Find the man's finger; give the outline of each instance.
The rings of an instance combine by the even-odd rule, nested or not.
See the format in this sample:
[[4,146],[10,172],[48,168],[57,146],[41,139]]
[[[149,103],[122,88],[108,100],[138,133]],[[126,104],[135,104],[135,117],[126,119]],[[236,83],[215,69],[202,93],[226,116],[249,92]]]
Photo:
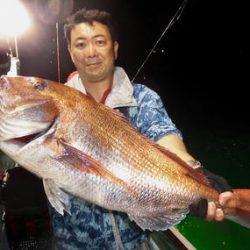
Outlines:
[[221,206],[227,205],[225,204],[232,198],[233,194],[231,191],[227,191],[222,193],[221,193],[219,197],[219,202]]
[[208,206],[207,217],[206,217],[208,221],[210,221],[214,219],[215,217],[216,210],[216,206],[214,202],[208,202]]
[[224,220],[224,216],[225,218],[223,210],[221,208],[217,208],[215,214],[215,219],[216,221],[220,221]]

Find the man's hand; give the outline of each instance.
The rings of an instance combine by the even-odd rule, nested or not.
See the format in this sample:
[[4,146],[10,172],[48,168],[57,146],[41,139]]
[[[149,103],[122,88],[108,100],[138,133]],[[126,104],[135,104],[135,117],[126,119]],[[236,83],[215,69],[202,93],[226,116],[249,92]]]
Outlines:
[[224,207],[231,198],[232,198],[233,194],[231,191],[225,191],[227,192],[220,193],[219,199],[219,203],[217,206],[215,202],[208,202],[207,214],[206,218],[208,221],[217,220],[215,221],[220,221],[224,220],[225,216],[223,209],[223,205]]
[[227,182],[226,179],[218,175],[212,173],[203,167],[200,165],[196,170],[205,175],[208,179],[210,183],[210,185],[220,192],[219,198],[218,202],[208,202],[204,199],[200,201],[196,204],[192,204],[190,207],[190,215],[198,216],[198,217],[207,219],[209,221],[213,220],[220,221],[224,220],[225,216],[225,214],[223,208],[226,207],[226,206],[228,202],[233,196],[232,188],[230,186]]

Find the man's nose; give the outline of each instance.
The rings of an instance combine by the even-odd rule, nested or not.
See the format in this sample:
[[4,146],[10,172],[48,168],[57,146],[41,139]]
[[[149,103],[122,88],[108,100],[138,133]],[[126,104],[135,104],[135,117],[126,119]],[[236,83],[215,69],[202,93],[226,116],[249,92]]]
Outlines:
[[88,55],[89,57],[93,57],[96,56],[96,48],[94,44],[90,43],[88,46],[87,52],[88,50]]

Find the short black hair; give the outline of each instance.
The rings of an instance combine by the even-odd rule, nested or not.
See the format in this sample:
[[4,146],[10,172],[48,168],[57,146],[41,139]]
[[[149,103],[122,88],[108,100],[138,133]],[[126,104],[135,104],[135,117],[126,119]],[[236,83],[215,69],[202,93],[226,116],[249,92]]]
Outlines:
[[113,41],[117,41],[118,37],[113,23],[112,22],[110,13],[102,10],[96,9],[86,9],[84,8],[79,10],[72,15],[66,19],[66,21],[64,25],[64,34],[66,39],[69,45],[71,42],[71,32],[77,24],[84,23],[94,24],[92,23],[94,22],[98,22],[103,24],[107,26],[109,30]]

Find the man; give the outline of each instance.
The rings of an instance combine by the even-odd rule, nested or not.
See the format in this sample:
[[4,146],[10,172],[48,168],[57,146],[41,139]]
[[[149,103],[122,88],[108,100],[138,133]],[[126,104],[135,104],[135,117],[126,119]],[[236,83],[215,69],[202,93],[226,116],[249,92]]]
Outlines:
[[[119,45],[117,41],[116,35],[110,20],[110,15],[106,12],[95,10],[88,10],[82,9],[69,18],[64,28],[65,34],[68,44],[68,49],[77,71],[66,84],[90,96],[95,100],[113,108],[118,109],[126,115],[130,123],[146,136],[172,151],[195,168],[200,166],[198,162],[188,153],[183,143],[181,133],[175,126],[169,117],[159,97],[156,93],[145,86],[140,84],[136,84],[132,85],[128,77],[122,68],[113,66],[118,55],[118,49]],[[144,244],[145,248],[148,237],[148,233],[141,230],[133,223],[132,223],[124,213],[111,212],[92,204],[71,196],[71,215],[67,214],[61,216],[52,209],[52,222],[57,243],[58,249],[138,249]],[[224,216],[222,209],[216,207],[215,203],[209,203],[207,211],[207,219],[223,220]],[[225,192],[220,195],[220,201],[223,205],[230,197],[232,192]],[[195,208],[191,211],[196,214],[197,209]]]

